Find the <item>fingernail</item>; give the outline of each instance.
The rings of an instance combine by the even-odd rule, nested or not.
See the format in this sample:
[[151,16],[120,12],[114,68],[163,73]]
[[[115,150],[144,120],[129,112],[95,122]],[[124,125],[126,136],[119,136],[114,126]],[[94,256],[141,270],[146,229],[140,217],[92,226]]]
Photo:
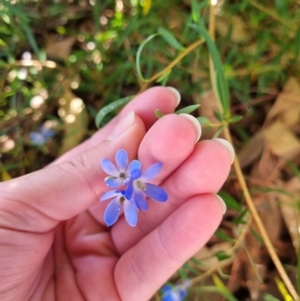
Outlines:
[[224,201],[219,195],[216,195],[216,196],[220,202],[222,207],[222,211],[223,215],[224,215],[227,209],[226,203]]
[[181,100],[181,96],[178,90],[172,87],[165,87],[167,88],[172,92],[175,97],[177,103],[176,106],[178,106]]
[[221,144],[229,151],[231,159],[231,164],[233,163],[235,155],[235,152],[233,146],[232,147],[231,143],[224,139],[220,138],[214,138],[213,140],[220,143]]
[[113,130],[107,139],[108,140],[114,140],[121,136],[125,131],[132,126],[135,120],[135,114],[133,110],[126,115],[120,121]]
[[178,114],[181,116],[189,120],[193,125],[196,130],[197,134],[197,138],[195,142],[196,143],[199,139],[201,135],[202,129],[201,131],[201,126],[197,119],[193,116],[189,114],[181,113],[183,114]]

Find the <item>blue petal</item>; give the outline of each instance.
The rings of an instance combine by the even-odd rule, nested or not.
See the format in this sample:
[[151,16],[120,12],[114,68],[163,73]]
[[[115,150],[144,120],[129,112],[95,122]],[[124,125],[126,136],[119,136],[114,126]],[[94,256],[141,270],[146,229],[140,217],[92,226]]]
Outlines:
[[178,297],[175,293],[174,295],[173,288],[169,289],[171,290],[165,292],[162,297],[161,300],[163,301],[180,301],[180,299],[178,300],[177,296]]
[[112,191],[108,191],[103,194],[100,199],[100,201],[103,201],[109,199],[113,197],[118,196],[121,194],[120,191],[121,190],[110,190]]
[[45,140],[47,140],[54,136],[54,131],[51,129],[44,126],[42,126],[40,130],[40,132],[43,136]]
[[148,208],[148,203],[145,197],[144,196],[143,192],[139,189],[136,189],[134,193],[134,198],[139,209],[143,210],[141,211],[146,211]]
[[164,294],[162,297],[162,301],[182,301],[184,297],[185,296],[181,296],[177,290],[177,288],[175,287],[165,293]]
[[125,191],[125,198],[128,200],[130,200],[132,197],[134,190],[133,183],[130,183]]
[[168,197],[168,195],[166,191],[162,188],[156,185],[148,183],[145,183],[145,189],[143,190],[146,195],[152,199],[157,201],[159,202],[163,202],[167,201]]
[[112,225],[117,221],[120,214],[121,209],[121,205],[119,201],[119,197],[117,197],[111,201],[108,205],[105,211],[104,215],[104,219],[108,227]]
[[161,163],[155,163],[146,170],[141,177],[141,180],[145,182],[150,180],[154,178],[158,175],[161,170],[163,166],[163,164]]
[[130,174],[130,178],[131,180],[135,180],[139,178],[140,177],[142,173],[140,169],[134,169],[136,170],[132,170],[132,172]]
[[116,188],[122,185],[123,181],[121,178],[117,177],[113,177],[109,176],[110,177],[106,177],[104,180],[107,186],[112,188]]
[[137,213],[138,213],[138,209],[135,203],[132,201],[125,200],[123,205],[125,218],[129,225],[133,227],[136,226],[138,218]]
[[128,165],[128,156],[126,151],[122,149],[118,151],[115,157],[116,163],[117,166],[120,172],[125,173]]
[[173,287],[169,284],[165,284],[161,289],[163,293],[165,293],[172,290]]
[[30,132],[29,135],[29,137],[32,143],[36,145],[43,145],[45,143],[45,139],[40,133],[36,132]]
[[180,289],[178,293],[180,298],[181,301],[187,294],[187,290],[183,288],[181,289]]
[[102,169],[109,175],[114,177],[118,177],[120,174],[120,173],[116,167],[109,159],[105,158],[103,160],[102,158],[101,165]]
[[129,173],[130,174],[133,170],[137,169],[141,169],[141,163],[137,160],[133,160],[129,165],[127,170]]

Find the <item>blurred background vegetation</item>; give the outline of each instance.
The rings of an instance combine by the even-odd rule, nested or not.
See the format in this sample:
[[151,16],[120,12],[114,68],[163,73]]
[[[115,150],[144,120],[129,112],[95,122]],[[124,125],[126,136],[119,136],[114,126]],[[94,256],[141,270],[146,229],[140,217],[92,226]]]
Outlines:
[[[164,85],[176,87],[182,95],[181,107],[197,104],[202,105],[193,113],[203,125],[204,139],[223,134],[224,127],[229,128],[238,159],[252,196],[251,201],[260,215],[271,242],[293,286],[300,289],[299,245],[300,143],[300,0],[294,0],[225,0],[199,1],[103,0],[64,0],[48,1],[3,0],[0,4],[0,178],[3,181],[40,169],[93,134],[97,129],[95,121],[98,111],[125,97],[134,95],[154,85]],[[270,301],[295,299],[286,288],[267,252],[266,244],[245,204],[244,191],[240,184],[240,177],[233,171],[220,193],[227,203],[228,210],[220,228],[210,242],[177,272],[169,281],[173,284],[183,283],[185,278],[193,280],[184,300],[263,300]],[[196,12],[214,40],[222,63],[230,95],[230,115],[237,118],[224,120],[220,116],[210,74],[210,50],[203,42],[202,37],[193,26]],[[108,109],[108,114],[102,116],[101,126],[109,121],[118,111]],[[160,291],[153,298],[161,301],[162,292]]]

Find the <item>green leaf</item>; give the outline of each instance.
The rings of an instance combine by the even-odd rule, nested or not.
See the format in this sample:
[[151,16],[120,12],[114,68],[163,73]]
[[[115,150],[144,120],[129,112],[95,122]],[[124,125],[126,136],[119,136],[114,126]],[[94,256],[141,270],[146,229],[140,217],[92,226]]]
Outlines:
[[264,242],[261,236],[255,231],[251,228],[250,229],[250,230],[252,234],[260,243],[264,245]]
[[107,114],[124,105],[134,98],[134,96],[127,96],[129,97],[122,98],[111,103],[104,107],[100,109],[96,116],[95,121],[96,126],[99,128],[101,123],[103,119]]
[[166,42],[174,48],[178,50],[184,50],[185,48],[174,36],[171,32],[166,29],[161,27],[161,28],[158,29],[158,33],[162,35]]
[[223,296],[225,296],[226,299],[230,301],[238,301],[229,290],[224,284],[220,278],[215,274],[212,276],[214,284],[218,287]]
[[228,120],[229,123],[235,123],[240,121],[245,117],[238,115],[236,116],[230,117]]
[[176,111],[175,114],[189,114],[199,108],[201,106],[198,104],[194,105],[191,105]]
[[240,203],[239,203],[231,196],[225,192],[218,192],[219,196],[223,199],[226,205],[226,206],[239,212],[241,212],[241,207]]
[[140,63],[141,55],[144,48],[146,44],[150,41],[155,37],[161,34],[152,34],[145,40],[141,43],[137,51],[136,58],[136,64],[137,74],[140,80],[144,82],[148,82],[149,80],[144,78],[142,74]]
[[214,111],[213,113],[217,120],[221,122],[223,121],[223,116],[220,112],[216,112]]
[[243,220],[243,219],[248,212],[250,210],[247,208],[246,207],[236,219],[233,219],[233,221],[234,221],[236,225],[243,224],[247,223]]
[[[182,47],[172,34],[166,30],[162,28],[160,28],[158,33],[150,35],[150,36],[141,43],[137,51],[136,58],[136,66],[137,74],[140,80],[144,82],[149,82],[149,79],[144,78],[143,74],[142,74],[140,61],[142,52],[147,43],[157,36],[161,36],[165,39],[168,44],[176,49],[178,49],[179,46],[181,50],[185,47]],[[169,73],[165,74],[167,75],[163,75],[161,80],[165,80],[165,76],[169,76]]]
[[209,125],[211,123],[209,119],[207,117],[203,116],[201,117],[197,117],[197,119],[201,125]]
[[158,119],[164,116],[166,114],[162,113],[159,109],[156,109],[154,112],[155,115]]
[[232,238],[227,235],[219,229],[217,230],[216,230],[215,234],[219,239],[230,242],[235,242],[235,239]]
[[25,16],[23,11],[19,10],[19,7],[14,5],[11,5],[8,1],[4,1],[5,4],[11,12],[13,14],[18,17],[24,31],[27,37],[29,43],[36,55],[39,57],[39,53],[40,51],[34,36],[29,25],[29,21],[27,17]]
[[220,133],[224,130],[225,126],[224,124],[223,126],[222,126],[217,130],[213,136],[213,139],[219,137]]
[[192,11],[193,19],[197,26],[192,28],[195,28],[205,40],[207,44],[214,66],[215,76],[215,81],[213,89],[219,101],[223,108],[225,116],[228,117],[230,116],[230,101],[228,88],[221,60],[217,49],[215,45],[205,27],[202,20],[201,20],[197,11],[197,5],[195,1],[196,0],[192,0]]
[[156,80],[156,82],[161,84],[162,86],[166,86],[166,83],[168,79],[170,74],[171,74],[172,69],[171,69],[167,71],[163,74],[163,75]]
[[220,261],[226,260],[227,259],[231,257],[232,256],[229,256],[226,252],[222,251],[219,251],[214,254],[218,259]]
[[280,300],[271,295],[267,293],[263,294],[263,300],[266,301],[280,301]]

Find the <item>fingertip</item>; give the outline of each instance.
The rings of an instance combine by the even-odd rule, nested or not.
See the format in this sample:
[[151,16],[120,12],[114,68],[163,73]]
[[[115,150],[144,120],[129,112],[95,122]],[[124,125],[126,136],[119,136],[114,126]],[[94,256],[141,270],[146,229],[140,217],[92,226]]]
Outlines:
[[223,216],[226,212],[227,208],[225,201],[220,197],[222,196],[216,195],[215,195],[217,198],[222,208],[222,210]]
[[176,107],[178,106],[181,100],[181,95],[179,91],[175,88],[170,86],[169,86],[165,88],[167,88],[168,89],[172,92],[175,98],[176,102]]
[[199,140],[202,132],[201,126],[197,119],[193,116],[189,114],[188,114],[183,113],[179,115],[187,119],[191,122],[195,129],[197,134],[196,138],[195,143]]
[[231,164],[233,163],[235,156],[235,152],[233,147],[231,143],[228,141],[224,139],[220,138],[214,138],[213,141],[215,141],[219,143],[225,147],[226,148],[230,155],[231,160]]
[[142,119],[145,124],[147,129],[149,128],[157,121],[157,117],[155,115],[155,110],[158,110],[164,114],[168,114],[173,113],[180,100],[180,95],[178,91],[173,88],[159,87],[153,87],[149,89],[138,95],[122,110],[120,114],[121,118],[125,115],[132,110]]

